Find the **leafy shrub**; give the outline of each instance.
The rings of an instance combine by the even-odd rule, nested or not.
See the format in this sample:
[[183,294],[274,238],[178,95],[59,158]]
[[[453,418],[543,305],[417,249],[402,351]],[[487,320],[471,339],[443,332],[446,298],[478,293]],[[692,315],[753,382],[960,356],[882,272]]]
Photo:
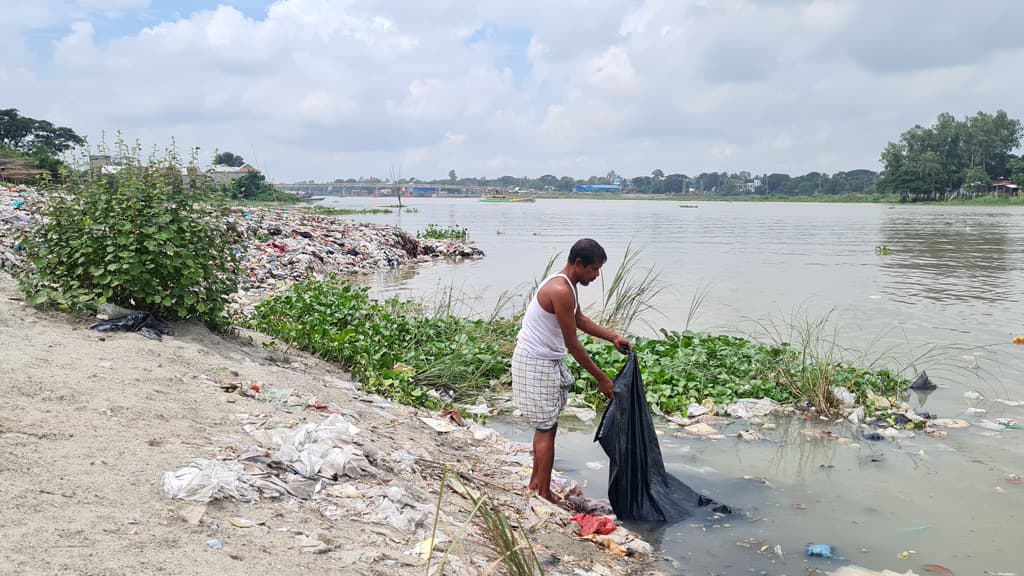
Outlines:
[[119,170],[115,173],[102,173],[98,170],[66,171],[64,183],[45,194],[39,209],[44,219],[23,237],[30,263],[20,282],[33,304],[73,309],[109,302],[175,319],[194,318],[214,323],[222,319],[226,297],[237,289],[238,262],[233,249],[239,237],[224,211],[211,206],[209,194],[193,182],[183,183],[180,159],[172,149],[159,158],[154,153],[145,164],[141,163],[138,146],[130,148],[118,142]]

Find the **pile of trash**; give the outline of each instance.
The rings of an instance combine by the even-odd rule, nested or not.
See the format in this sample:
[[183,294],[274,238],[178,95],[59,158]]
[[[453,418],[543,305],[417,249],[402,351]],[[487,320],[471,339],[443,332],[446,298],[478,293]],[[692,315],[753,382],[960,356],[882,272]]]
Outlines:
[[38,196],[33,188],[22,185],[8,187],[0,185],[0,270],[10,270],[20,265],[24,258],[23,253],[17,246],[16,234],[30,225],[32,220],[27,206]]
[[[951,430],[973,427],[985,430],[990,435],[1021,429],[1022,424],[1013,418],[986,419],[987,410],[974,405],[984,400],[984,396],[974,391],[965,392],[964,396],[970,404],[959,417],[940,417],[932,413],[916,410],[907,402],[898,398],[890,398],[868,391],[864,402],[860,403],[853,392],[841,386],[833,386],[832,395],[837,405],[831,417],[822,415],[814,424],[799,431],[805,438],[815,440],[838,440],[844,443],[860,440],[875,441],[889,440],[895,442],[913,438],[920,434],[937,439],[946,438]],[[747,441],[767,440],[765,432],[776,430],[775,418],[800,413],[802,408],[791,405],[784,405],[767,398],[745,398],[724,406],[717,406],[710,400],[689,405],[684,416],[659,414],[667,421],[668,429],[681,429],[672,435],[679,438],[700,438],[710,440],[719,440],[732,436]],[[937,388],[923,371],[911,384],[910,389],[917,392],[929,392]],[[832,429],[832,424],[853,425],[853,436],[848,438]],[[751,427],[728,435],[720,430],[725,426],[734,427],[739,420]],[[997,398],[992,401],[1009,406],[1024,406],[1024,402]]]
[[[235,313],[248,314],[257,302],[285,289],[295,282],[310,279],[322,279],[332,275],[345,276],[395,268],[404,264],[440,260],[456,261],[484,257],[484,252],[469,242],[418,238],[394,226],[363,223],[337,216],[315,214],[299,209],[233,209],[229,215],[241,241],[239,252],[242,270],[238,291],[232,297],[231,308]],[[39,196],[33,187],[20,185],[8,187],[0,186],[0,268],[10,271],[24,261],[23,253],[16,245],[16,232],[30,226],[33,217],[28,208]]]
[[[273,533],[291,533],[303,552],[341,557],[358,549],[346,535],[351,530],[382,535],[405,561],[419,566],[433,548],[436,559],[468,530],[478,499],[485,496],[517,525],[538,528],[545,524],[568,537],[589,541],[606,554],[617,557],[650,558],[652,547],[608,516],[612,512],[608,501],[585,498],[579,483],[556,477],[552,484],[574,508],[571,512],[516,490],[521,481],[525,485],[532,459],[529,445],[506,440],[493,429],[463,419],[457,409],[430,414],[358,392],[359,384],[325,376],[323,386],[356,393],[361,402],[344,405],[307,396],[295,390],[236,378],[229,373],[212,378],[200,375],[183,376],[183,381],[257,401],[244,413],[234,413],[231,418],[246,435],[241,439],[231,439],[217,448],[218,457],[198,457],[186,466],[164,473],[160,489],[175,503],[174,514],[189,525],[206,527],[215,538],[206,543],[217,550],[232,546],[231,534],[222,532],[217,518],[256,508],[231,508],[228,502],[269,503],[278,511],[306,509],[322,520],[318,531],[274,522]],[[415,446],[377,432],[383,423],[402,421],[413,427],[408,438],[418,438]],[[269,520],[281,516],[266,509],[254,519],[232,516],[226,521],[239,530],[261,526],[270,531]],[[578,561],[571,556],[551,550],[567,567]],[[436,493],[443,477],[447,478],[440,507]],[[490,410],[483,404],[466,407],[467,411]],[[456,446],[458,456],[440,454]],[[472,573],[464,567],[450,571],[455,574]]]
[[312,214],[297,210],[261,209],[234,211],[233,215],[243,238],[244,247],[242,255],[243,276],[239,291],[233,298],[234,311],[245,314],[255,302],[286,288],[294,282],[309,279],[322,279],[332,275],[350,275],[394,268],[407,263],[437,260],[459,260],[483,257],[482,250],[466,242],[460,242],[417,238],[396,227],[362,223],[336,216]]

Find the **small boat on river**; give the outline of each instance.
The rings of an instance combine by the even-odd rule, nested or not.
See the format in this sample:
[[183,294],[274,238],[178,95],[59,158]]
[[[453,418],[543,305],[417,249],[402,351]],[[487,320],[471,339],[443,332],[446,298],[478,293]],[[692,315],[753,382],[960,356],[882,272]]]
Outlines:
[[485,194],[480,197],[480,202],[503,203],[530,202],[534,202],[535,198],[532,196],[519,196],[500,194]]

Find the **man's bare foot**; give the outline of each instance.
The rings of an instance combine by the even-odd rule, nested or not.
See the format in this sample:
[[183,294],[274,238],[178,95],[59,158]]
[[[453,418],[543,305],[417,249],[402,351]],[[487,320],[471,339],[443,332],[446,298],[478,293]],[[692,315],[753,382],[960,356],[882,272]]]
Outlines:
[[545,499],[554,504],[559,506],[563,506],[563,502],[561,498],[557,495],[549,490],[545,491],[537,491],[538,496]]

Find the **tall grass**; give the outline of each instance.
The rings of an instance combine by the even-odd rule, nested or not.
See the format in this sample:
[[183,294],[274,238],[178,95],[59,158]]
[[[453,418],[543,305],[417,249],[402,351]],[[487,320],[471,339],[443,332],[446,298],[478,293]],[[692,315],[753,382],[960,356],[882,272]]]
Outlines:
[[841,357],[831,320],[835,308],[821,316],[813,317],[802,308],[792,314],[788,320],[780,323],[773,320],[759,320],[754,323],[776,346],[787,345],[797,353],[790,356],[788,364],[775,371],[776,379],[791,390],[794,397],[806,399],[818,410],[826,414],[834,414],[841,405],[832,389],[833,385],[844,385],[837,381],[837,372]]
[[930,344],[914,346],[905,338],[905,344],[891,344],[879,350],[875,348],[887,337],[884,332],[877,335],[864,350],[840,344],[842,330],[835,318],[835,307],[816,317],[803,305],[783,320],[753,320],[756,330],[749,337],[754,340],[768,340],[776,346],[785,346],[794,351],[775,372],[776,381],[788,388],[794,397],[807,400],[819,411],[827,415],[835,415],[840,407],[839,400],[833,392],[833,386],[841,386],[857,394],[862,403],[867,389],[891,399],[905,399],[907,394],[906,384],[925,368],[947,370],[968,374],[979,379],[988,371],[979,365],[966,366],[955,359],[966,353],[975,353],[985,347]]
[[[666,287],[660,278],[660,273],[655,271],[653,267],[640,269],[642,250],[634,249],[631,242],[626,248],[622,261],[607,288],[602,275],[602,298],[599,309],[595,315],[595,322],[618,332],[628,332],[633,323],[643,318],[647,313],[656,312],[653,303]],[[653,327],[649,321],[645,320],[649,327]]]

